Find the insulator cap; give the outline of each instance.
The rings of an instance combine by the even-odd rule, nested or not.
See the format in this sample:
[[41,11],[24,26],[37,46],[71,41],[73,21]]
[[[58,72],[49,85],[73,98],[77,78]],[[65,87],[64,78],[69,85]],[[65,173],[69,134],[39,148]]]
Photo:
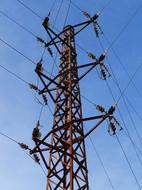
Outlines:
[[47,48],[47,49],[51,57],[53,57],[53,53],[50,47]]
[[92,59],[96,59],[96,56],[92,53],[88,53],[88,57]]
[[116,133],[116,128],[114,124],[115,123],[110,122],[109,125],[113,133],[114,136]]
[[107,55],[107,51],[105,51],[99,58],[100,63],[101,62],[105,59]]
[[100,16],[100,12],[98,12],[93,16],[93,20],[95,20]]
[[115,109],[114,105],[113,107],[112,105],[108,111],[108,114],[111,115],[114,113]]
[[37,64],[35,70],[36,73],[42,72],[43,71],[42,64],[42,60],[40,60]]
[[40,139],[41,138],[41,134],[39,130],[39,128],[35,127],[33,130],[32,136],[32,140],[35,141],[36,139]]
[[46,96],[43,94],[42,93],[42,97],[44,101],[45,105],[49,104],[48,103],[48,100]]
[[43,39],[39,37],[36,37],[37,41],[43,43],[45,43]]
[[45,29],[47,30],[49,26],[49,17],[45,17],[45,18],[42,24]]
[[28,150],[29,149],[28,145],[27,145],[23,143],[19,143],[19,146],[23,149]]
[[37,86],[33,84],[29,84],[30,88],[36,91],[40,91],[39,90]]
[[33,157],[36,163],[40,164],[40,158],[36,155],[38,154],[33,154]]
[[102,106],[98,105],[97,104],[96,109],[101,112],[105,112],[105,110]]

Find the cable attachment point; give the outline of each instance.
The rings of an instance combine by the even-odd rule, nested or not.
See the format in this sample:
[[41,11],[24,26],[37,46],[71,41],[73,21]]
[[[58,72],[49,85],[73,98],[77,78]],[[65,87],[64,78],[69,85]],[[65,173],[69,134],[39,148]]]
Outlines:
[[107,55],[107,51],[105,51],[99,58],[98,60],[100,68],[100,79],[105,80],[106,80],[106,77],[110,77],[111,75],[109,71],[103,62]]
[[96,106],[96,110],[97,110],[103,113],[105,112],[105,110],[102,106],[98,105]]
[[42,64],[43,60],[41,59],[37,64],[35,70],[36,73],[42,73],[43,71]]
[[39,120],[38,120],[36,124],[36,126],[33,130],[32,135],[32,140],[36,142],[36,139],[40,139],[42,134],[41,135],[40,128],[41,126]]
[[46,31],[48,29],[49,25],[49,17],[45,17],[45,18],[42,24]]
[[33,158],[36,163],[40,164],[40,158],[36,155],[38,154],[33,154]]
[[100,14],[100,12],[97,12],[92,18],[91,15],[89,13],[84,11],[83,14],[83,15],[91,20],[89,21],[93,23],[94,30],[96,34],[97,38],[98,37],[103,34],[103,32],[100,26],[96,20],[97,20]]
[[109,116],[108,118],[109,122],[108,129],[108,133],[111,135],[115,135],[116,133],[117,128],[119,128],[119,132],[120,131],[123,129],[119,122],[118,121],[113,115],[116,109],[117,105],[117,103],[114,104],[114,105],[110,107],[107,113]]

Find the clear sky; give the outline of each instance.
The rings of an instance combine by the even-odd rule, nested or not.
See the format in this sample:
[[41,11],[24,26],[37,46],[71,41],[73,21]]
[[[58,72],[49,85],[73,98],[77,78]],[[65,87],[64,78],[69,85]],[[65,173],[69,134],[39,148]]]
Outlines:
[[[112,70],[122,90],[130,81],[128,73],[131,77],[142,61],[142,29],[141,25],[142,21],[142,10],[141,8],[129,23],[129,21],[134,13],[142,4],[142,0],[113,0],[108,6],[104,7],[110,0],[72,0],[79,7],[93,15],[98,11],[105,7],[98,21],[107,39],[111,42],[115,39],[126,24],[128,24],[119,37],[112,46],[118,56],[109,48],[108,57],[105,62],[106,66],[111,65]],[[41,107],[34,98],[34,93],[24,83],[0,68],[0,131],[6,134],[20,142],[23,142],[33,147],[34,145],[31,139],[32,131],[37,121]],[[125,104],[122,98],[119,103],[119,107],[122,118],[116,110],[115,116],[124,128],[124,130],[126,126],[135,145],[132,145],[129,138],[123,131],[118,133],[119,138],[138,182],[142,188],[142,156],[140,153],[142,146],[142,113],[141,109],[142,105],[142,97],[141,86],[142,80],[140,68],[132,82],[125,92]],[[22,190],[29,189],[34,190],[45,189],[46,178],[40,167],[33,162],[18,146],[4,137],[0,136],[0,183],[1,189],[8,190]],[[107,123],[103,123],[91,136],[92,141],[96,148],[113,185],[115,190],[139,190],[139,188],[115,136],[110,136],[107,131]],[[6,41],[35,62],[39,61],[43,50],[42,45],[38,43],[34,37],[9,20],[0,13],[0,38]],[[42,21],[28,10],[21,5],[17,0],[0,0],[0,11],[2,11],[34,33],[37,36],[48,39],[42,25]],[[2,43],[0,41],[0,64],[19,75],[28,82],[37,84],[37,77],[34,71],[35,67],[32,63]],[[115,103],[104,81],[100,80],[95,69],[81,83],[81,93],[96,103],[102,105],[107,109]],[[86,142],[90,187],[91,190],[112,190],[111,186],[98,157],[88,138]],[[98,39],[96,37],[92,25],[77,38],[76,42],[87,51],[93,53],[97,56],[101,55],[103,51],[100,46]],[[54,0],[22,0],[26,5],[30,7],[39,15],[44,18],[48,14]],[[51,14],[50,23],[60,30],[62,29],[69,2],[68,0],[63,0],[63,4],[55,23],[54,23],[61,0],[58,0]],[[41,118],[42,130],[43,134],[47,133],[52,127],[52,116],[47,107],[45,107]],[[75,6],[71,5],[67,24],[73,24],[86,20],[82,13]],[[82,99],[84,116],[93,116],[97,114],[95,107]],[[84,64],[90,61],[85,52],[77,46],[78,58],[78,64]],[[119,98],[120,92],[112,77],[107,80],[115,99]],[[46,52],[44,58],[44,66],[50,73],[52,67],[53,61]],[[110,46],[103,35],[100,39],[106,49]],[[136,145],[138,148],[137,153],[141,161],[139,161],[135,151]],[[95,123],[91,122],[86,128],[91,126]],[[57,73],[56,66],[53,74]],[[53,111],[53,104],[49,103]],[[56,63],[59,64],[59,58]],[[123,116],[124,122],[122,121]]]

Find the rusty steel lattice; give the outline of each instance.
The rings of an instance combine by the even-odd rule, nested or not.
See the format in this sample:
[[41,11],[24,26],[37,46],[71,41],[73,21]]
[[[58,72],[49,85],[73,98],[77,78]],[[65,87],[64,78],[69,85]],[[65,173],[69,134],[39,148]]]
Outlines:
[[59,87],[57,88],[55,109],[54,116],[54,124],[53,129],[57,129],[64,125],[65,127],[53,133],[52,138],[52,143],[51,141],[52,146],[61,148],[62,152],[55,150],[50,151],[49,165],[50,169],[48,172],[47,189],[53,189],[49,183],[56,182],[54,189],[57,189],[57,187],[61,187],[64,189],[73,189],[74,185],[77,189],[81,187],[88,189],[88,184],[87,165],[86,160],[85,145],[84,140],[77,142],[78,137],[83,136],[84,132],[83,131],[83,124],[81,120],[76,122],[73,121],[82,118],[81,102],[80,97],[80,91],[78,81],[78,77],[77,64],[74,39],[74,33],[73,28],[69,27],[63,34],[62,39],[69,45],[67,46],[64,42],[62,45],[61,58],[61,62],[59,68],[59,73],[60,77],[58,79],[60,84],[67,90],[65,91]]
[[[89,25],[92,23],[95,24],[98,17],[98,13],[93,17],[89,18],[89,20],[85,22],[72,26],[66,26],[61,33],[58,34],[49,27],[48,18],[45,18],[43,25],[47,32],[50,38],[50,41],[46,43],[41,39],[38,40],[43,43],[50,53],[51,54],[50,46],[54,46],[57,50],[60,55],[60,62],[58,75],[51,79],[48,75],[44,73],[41,62],[37,64],[36,71],[44,87],[42,90],[39,90],[39,94],[43,95],[48,93],[50,97],[55,104],[54,113],[54,121],[52,129],[43,139],[36,137],[34,139],[36,146],[32,151],[31,149],[31,154],[39,154],[47,170],[47,183],[46,190],[54,190],[58,189],[69,190],[89,190],[87,165],[86,156],[85,140],[107,117],[110,121],[113,117],[112,115],[115,109],[114,107],[110,107],[109,111],[105,111],[102,107],[98,107],[101,112],[101,115],[87,118],[83,118],[82,113],[81,99],[80,92],[79,82],[90,72],[98,65],[102,64],[106,54],[102,54],[98,59],[94,57],[93,63],[90,63],[78,66],[77,63],[77,55],[75,45],[75,36],[77,35]],[[91,120],[96,120],[96,123],[85,135],[83,127],[83,123]],[[79,77],[78,69],[86,69]],[[47,162],[47,151],[49,154],[49,159]],[[61,44],[62,47],[60,51],[58,44]]]

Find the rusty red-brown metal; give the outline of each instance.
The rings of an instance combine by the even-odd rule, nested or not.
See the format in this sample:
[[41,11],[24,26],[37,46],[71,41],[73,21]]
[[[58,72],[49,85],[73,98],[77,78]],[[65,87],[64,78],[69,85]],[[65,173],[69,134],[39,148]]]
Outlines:
[[[53,129],[59,128],[63,125],[66,125],[66,128],[58,131],[52,134],[52,140],[51,145],[57,147],[62,147],[62,153],[54,150],[50,150],[49,167],[47,179],[47,186],[46,190],[57,189],[68,189],[73,190],[80,189],[84,189],[88,190],[88,175],[86,158],[85,143],[83,139],[81,142],[73,142],[79,137],[84,137],[83,125],[82,120],[77,121],[79,122],[73,123],[72,120],[82,119],[82,110],[81,106],[80,91],[78,80],[77,59],[76,60],[77,55],[75,50],[74,31],[72,27],[68,25],[68,30],[66,27],[66,32],[63,33],[62,38],[69,45],[62,44],[61,56],[61,60],[59,68],[59,73],[65,73],[59,77],[58,82],[63,85],[66,89],[72,93],[67,92],[62,89],[58,86],[56,93],[56,99],[54,115],[54,124]],[[56,176],[53,174],[56,173]]]
[[[51,40],[47,43],[44,43],[46,48],[50,46],[54,46],[60,55],[60,62],[58,74],[54,78],[50,78],[47,74],[44,74],[41,63],[38,63],[35,71],[38,75],[44,87],[42,90],[38,90],[40,95],[48,94],[55,105],[54,108],[54,113],[53,115],[54,119],[53,126],[50,132],[43,138],[34,137],[33,139],[36,145],[34,149],[29,152],[32,154],[39,154],[42,160],[47,171],[47,181],[46,190],[89,190],[88,175],[87,163],[86,156],[85,139],[100,125],[108,118],[112,118],[112,115],[114,110],[113,106],[108,112],[101,107],[99,107],[102,115],[85,118],[83,118],[82,113],[82,108],[80,90],[79,82],[90,72],[98,65],[101,64],[105,57],[105,54],[102,54],[98,59],[96,58],[93,63],[90,63],[78,66],[77,63],[77,56],[75,44],[75,36],[77,35],[97,18],[96,15],[89,20],[85,22],[72,26],[66,26],[61,33],[57,34],[47,25],[48,19],[46,17],[43,24]],[[85,134],[84,135],[83,123],[91,120],[97,120],[97,123]],[[80,77],[78,71],[78,69],[86,69]],[[81,27],[78,31],[74,31],[77,26]],[[60,43],[61,45],[61,49],[56,45]]]

